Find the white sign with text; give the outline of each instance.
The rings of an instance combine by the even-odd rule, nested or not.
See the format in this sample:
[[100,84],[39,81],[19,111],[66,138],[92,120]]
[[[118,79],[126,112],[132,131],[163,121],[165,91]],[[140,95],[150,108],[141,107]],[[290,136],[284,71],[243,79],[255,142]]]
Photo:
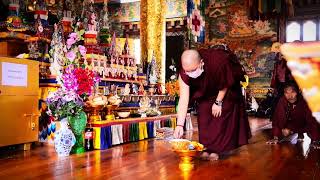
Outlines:
[[20,86],[27,87],[28,73],[28,66],[23,64],[10,63],[6,62],[2,62],[2,85],[7,86]]

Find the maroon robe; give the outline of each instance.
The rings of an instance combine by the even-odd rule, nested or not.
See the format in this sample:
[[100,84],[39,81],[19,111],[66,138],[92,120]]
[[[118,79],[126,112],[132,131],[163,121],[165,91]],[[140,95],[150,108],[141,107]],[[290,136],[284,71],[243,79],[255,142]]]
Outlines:
[[277,105],[274,113],[273,118],[272,130],[273,136],[282,137],[282,129],[287,128],[296,133],[307,133],[309,137],[313,140],[320,140],[320,126],[312,115],[312,114],[306,102],[301,95],[297,98],[297,102],[293,104],[288,102],[284,96],[281,97]]
[[[204,71],[201,76],[195,79],[188,76],[186,74],[183,70],[179,73],[182,79],[190,88],[190,100],[191,102],[195,100],[198,102],[198,114],[199,136],[199,140],[206,148],[208,152],[223,153],[234,149],[240,146],[248,143],[248,139],[251,137],[251,133],[247,116],[245,112],[244,101],[241,91],[240,83],[234,75],[239,73],[240,69],[234,71],[231,61],[232,56],[224,51],[220,50],[209,49],[199,51],[204,63]],[[229,88],[223,100],[222,113],[220,117],[213,117],[212,112],[212,106],[220,90],[225,88]]]
[[294,81],[294,79],[291,74],[291,72],[288,67],[287,65],[287,61],[283,59],[282,60],[278,60],[274,65],[274,68],[271,81],[271,85],[270,86],[275,89],[275,93],[280,96],[284,95],[283,94],[283,90],[285,82]]

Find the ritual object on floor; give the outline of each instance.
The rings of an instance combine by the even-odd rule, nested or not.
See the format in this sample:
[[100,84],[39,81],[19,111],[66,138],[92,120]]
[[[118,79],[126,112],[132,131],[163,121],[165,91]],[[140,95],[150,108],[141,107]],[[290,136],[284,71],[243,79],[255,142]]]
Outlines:
[[307,43],[287,43],[281,46],[281,52],[285,57],[288,62],[287,64],[300,88],[302,89],[303,95],[307,102],[312,112],[314,117],[320,122],[320,80],[319,82],[320,76],[320,42],[309,42]]
[[195,157],[199,156],[202,151],[204,150],[204,146],[201,144],[195,141],[191,141],[184,139],[172,139],[174,140],[170,140],[170,143],[172,148],[175,153],[177,153],[180,158],[179,166],[180,170],[185,171],[189,171],[193,169],[194,167],[194,163],[193,161]]

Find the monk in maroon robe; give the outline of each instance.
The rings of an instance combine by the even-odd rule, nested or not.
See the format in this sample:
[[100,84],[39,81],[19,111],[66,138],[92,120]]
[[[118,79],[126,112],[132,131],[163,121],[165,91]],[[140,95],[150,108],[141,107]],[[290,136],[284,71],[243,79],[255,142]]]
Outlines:
[[241,74],[241,68],[233,68],[232,59],[234,56],[222,50],[207,49],[198,51],[194,50],[186,50],[182,55],[181,60],[183,69],[180,73],[179,79],[180,89],[180,95],[178,107],[178,112],[177,127],[174,134],[175,138],[180,138],[183,134],[183,126],[185,119],[189,102],[197,101],[198,105],[198,109],[199,141],[205,146],[206,150],[202,155],[203,158],[214,160],[219,159],[219,154],[225,153],[248,143],[248,139],[251,137],[251,133],[244,105],[244,99],[241,92],[239,77],[234,76]]
[[311,146],[318,149],[320,146],[319,142],[320,138],[320,126],[312,115],[312,114],[306,102],[303,98],[299,91],[298,86],[294,83],[288,83],[284,88],[284,96],[281,97],[276,107],[273,117],[272,129],[273,139],[267,142],[269,144],[275,144],[279,143],[280,138],[289,136],[294,133],[298,133],[298,140],[301,141],[304,139],[303,133],[307,133],[307,135],[311,138],[312,142]]
[[287,65],[287,61],[280,55],[282,54],[278,54],[278,59],[275,63],[270,86],[275,89],[275,93],[276,95],[281,97],[283,94],[283,89],[286,83],[294,80],[290,70],[289,69]]

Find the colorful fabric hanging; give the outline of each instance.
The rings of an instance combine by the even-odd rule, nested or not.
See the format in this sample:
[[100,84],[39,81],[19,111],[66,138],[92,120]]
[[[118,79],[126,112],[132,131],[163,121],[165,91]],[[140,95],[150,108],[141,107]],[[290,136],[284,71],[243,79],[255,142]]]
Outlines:
[[97,127],[95,127],[93,128],[94,132],[94,143],[93,141],[94,145],[94,149],[101,149],[101,143],[100,145],[101,139],[101,128]]
[[111,126],[112,136],[112,145],[117,145],[123,143],[123,126],[121,125],[113,125]]
[[156,130],[160,128],[161,128],[161,121],[159,120],[155,121],[154,122],[154,134],[156,134]]
[[132,123],[131,125],[130,123],[130,128],[129,135],[130,133],[129,137],[130,141],[138,141],[139,139],[139,124],[137,123]]
[[123,124],[123,139],[124,143],[131,141],[130,140],[129,132],[130,126],[128,123],[124,123],[126,124]]
[[103,127],[101,128],[100,137],[100,149],[107,149],[111,147],[112,147],[112,137],[111,126],[106,126],[108,127]]
[[[94,149],[107,149],[113,146],[111,145],[116,145],[128,142],[132,142],[155,137],[156,130],[162,127],[169,127],[173,128],[176,127],[176,118],[170,118],[163,120],[159,120],[147,122],[130,123],[126,123],[101,127],[94,127]],[[190,128],[190,125],[186,125],[186,127]]]
[[152,121],[148,122],[147,121],[147,126],[148,138],[154,138],[155,137],[154,132],[154,122]]
[[142,140],[148,138],[148,136],[146,122],[139,122],[139,140]]

